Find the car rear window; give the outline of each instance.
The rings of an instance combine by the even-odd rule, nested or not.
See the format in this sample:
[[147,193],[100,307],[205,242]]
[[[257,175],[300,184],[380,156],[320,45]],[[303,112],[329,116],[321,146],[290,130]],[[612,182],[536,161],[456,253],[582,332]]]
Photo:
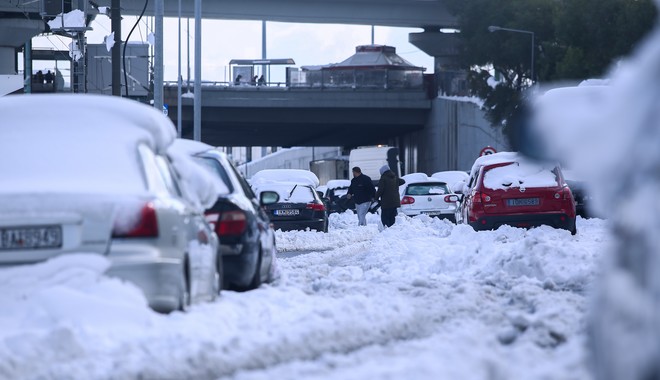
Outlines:
[[406,191],[406,195],[439,195],[451,193],[445,183],[422,183],[420,184],[411,184],[407,187]]
[[557,169],[554,167],[548,167],[529,162],[515,162],[502,166],[498,166],[490,168],[486,168],[484,175],[483,183],[486,188],[494,190],[513,188],[529,188],[552,187],[559,186],[558,179],[556,173]]
[[197,156],[193,156],[193,159],[215,175],[219,176],[227,187],[230,193],[234,191],[234,188],[229,178],[227,173],[223,167],[215,159],[211,158]]

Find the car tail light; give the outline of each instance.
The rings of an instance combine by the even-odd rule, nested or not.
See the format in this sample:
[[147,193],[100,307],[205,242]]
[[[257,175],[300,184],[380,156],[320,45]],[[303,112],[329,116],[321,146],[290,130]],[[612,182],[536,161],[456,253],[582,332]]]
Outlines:
[[315,211],[325,211],[326,209],[324,204],[322,203],[309,203],[306,205],[306,209],[309,209]]
[[214,224],[214,230],[218,236],[230,236],[241,235],[247,228],[247,216],[243,211],[237,210],[230,211],[224,211],[220,213],[206,213],[206,219],[209,223]]
[[458,201],[459,200],[458,196],[454,195],[448,195],[444,197],[444,202],[449,203],[453,203]]
[[401,201],[401,203],[402,205],[413,204],[415,203],[415,199],[412,197],[408,196],[404,196]]
[[132,227],[128,228],[122,227],[121,222],[116,222],[112,234],[112,238],[133,238],[154,237],[158,237],[159,232],[156,211],[152,203],[146,203],[140,211],[138,218]]

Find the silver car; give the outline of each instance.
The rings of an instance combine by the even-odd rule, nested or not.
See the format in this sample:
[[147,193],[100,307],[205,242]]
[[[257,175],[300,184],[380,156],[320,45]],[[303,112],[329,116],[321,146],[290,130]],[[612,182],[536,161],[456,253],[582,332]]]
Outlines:
[[185,308],[193,302],[215,299],[220,288],[217,253],[218,239],[189,195],[198,189],[183,186],[186,173],[177,172],[170,158],[164,153],[176,136],[169,120],[151,107],[133,101],[107,96],[69,95],[23,95],[0,98],[1,125],[0,132],[0,266],[30,264],[68,253],[101,254],[111,262],[108,274],[132,282],[142,290],[153,309],[164,312]]

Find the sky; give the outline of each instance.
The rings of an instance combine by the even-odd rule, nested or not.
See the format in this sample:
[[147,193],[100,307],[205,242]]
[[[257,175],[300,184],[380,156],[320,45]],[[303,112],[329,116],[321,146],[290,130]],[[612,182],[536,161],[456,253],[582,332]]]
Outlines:
[[[371,26],[267,22],[267,58],[294,58],[295,66],[316,65],[340,62],[354,54],[356,45],[371,44]],[[262,21],[204,20],[202,26],[202,80],[217,81],[230,81],[229,64],[230,59],[259,59],[262,54]],[[427,73],[433,71],[433,58],[408,42],[408,33],[423,31],[416,28],[397,28],[375,26],[375,44],[391,45],[397,48],[397,53],[415,65],[427,68]],[[166,18],[164,22],[164,80],[177,80],[178,23],[176,18]],[[190,40],[190,60],[191,80],[194,73],[194,20],[190,20],[190,38],[187,38],[186,21],[182,19],[182,72],[185,80],[187,68],[186,42]],[[103,43],[105,36],[110,34],[110,18],[99,15],[92,24],[93,31],[87,32],[87,43],[92,44]],[[42,36],[33,39],[33,48],[68,49],[69,39],[57,36]],[[130,41],[147,41],[147,36],[151,30],[152,18],[147,19],[143,18],[131,36]],[[125,15],[122,25],[122,40],[125,40],[138,17]],[[271,72],[271,81],[284,80],[284,68],[272,67]],[[34,62],[34,69],[49,69],[55,66],[50,62]]]

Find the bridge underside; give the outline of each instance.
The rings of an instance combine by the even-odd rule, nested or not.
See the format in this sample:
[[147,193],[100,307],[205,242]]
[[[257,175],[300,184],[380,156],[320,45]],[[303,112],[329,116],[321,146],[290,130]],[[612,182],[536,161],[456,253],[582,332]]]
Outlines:
[[[202,107],[202,141],[214,146],[352,146],[386,143],[391,139],[423,128],[428,112],[416,110],[382,110],[376,111],[365,109],[304,109],[232,108]],[[183,106],[182,119],[183,137],[193,139],[192,105]],[[177,121],[176,109],[170,108],[169,114],[175,124]]]

